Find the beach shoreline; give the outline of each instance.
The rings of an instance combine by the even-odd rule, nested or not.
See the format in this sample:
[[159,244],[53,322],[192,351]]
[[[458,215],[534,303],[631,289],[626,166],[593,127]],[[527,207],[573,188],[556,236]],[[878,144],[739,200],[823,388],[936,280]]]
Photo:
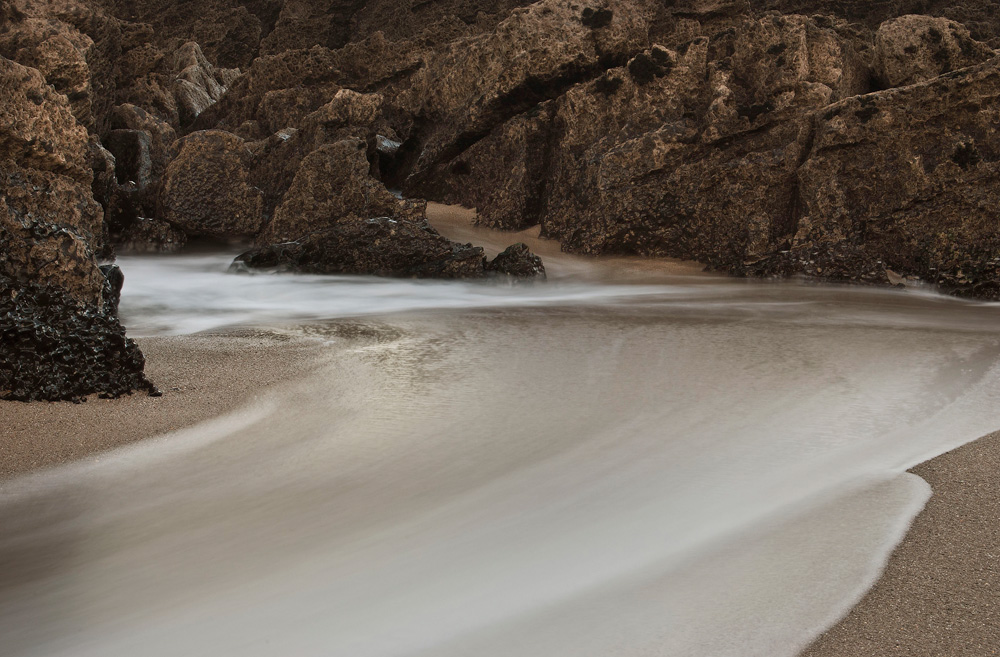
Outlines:
[[163,391],[162,397],[150,397],[141,392],[115,399],[100,399],[95,394],[82,403],[0,401],[0,481],[74,461],[98,459],[115,448],[197,424],[222,415],[252,401],[272,386],[307,372],[318,355],[321,343],[262,331],[233,330],[229,332],[180,336],[138,338],[138,342],[146,357],[148,377]]
[[[930,483],[934,494],[893,553],[882,576],[846,616],[802,653],[803,657],[907,655],[991,655],[1000,649],[1000,606],[989,596],[1000,587],[1000,528],[995,521],[1000,515],[1000,435],[998,431],[910,469]],[[112,400],[92,398],[82,404],[0,402],[0,481],[66,463],[100,458],[117,447],[193,425],[249,404],[272,386],[307,373],[318,361],[321,343],[267,332],[235,331],[224,333],[140,339],[153,380],[165,391],[162,399],[138,395]]]
[[881,576],[844,618],[817,638],[800,657],[977,657],[1000,654],[1000,523],[1000,432],[995,432],[924,462],[908,470],[931,484],[932,496],[892,554]]

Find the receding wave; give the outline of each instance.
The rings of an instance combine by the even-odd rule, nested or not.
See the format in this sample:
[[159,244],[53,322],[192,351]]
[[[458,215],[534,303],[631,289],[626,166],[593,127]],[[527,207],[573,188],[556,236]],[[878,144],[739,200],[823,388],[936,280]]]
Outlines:
[[146,334],[189,332],[242,324],[324,338],[322,365],[299,380],[283,384],[233,415],[118,451],[98,462],[72,465],[6,483],[0,490],[0,563],[0,629],[5,655],[94,655],[499,656],[792,655],[861,596],[929,494],[926,484],[905,468],[997,428],[996,393],[1000,386],[998,307],[912,293],[677,278],[646,285],[568,277],[533,286],[501,287],[477,283],[424,283],[343,277],[241,276],[224,274],[225,255],[127,260],[123,312],[130,327]]

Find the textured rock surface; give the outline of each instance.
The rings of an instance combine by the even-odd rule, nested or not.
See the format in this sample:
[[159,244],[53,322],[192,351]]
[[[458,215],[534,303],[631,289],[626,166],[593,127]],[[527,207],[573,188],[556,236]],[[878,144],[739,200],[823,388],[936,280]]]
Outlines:
[[451,159],[489,133],[493,127],[547,99],[612,62],[625,60],[629,53],[646,46],[650,10],[643,1],[614,0],[608,3],[609,20],[599,22],[585,21],[582,6],[568,0],[543,0],[528,7],[516,9],[491,32],[475,38],[457,42],[435,56],[414,76],[412,85],[401,102],[417,123],[421,146],[405,189],[412,192],[417,191],[434,168]]
[[1000,298],[1000,229],[994,210],[1000,202],[1000,137],[996,130],[1000,115],[1000,60],[994,60],[913,86],[847,99],[829,108],[820,116],[811,154],[799,171],[801,215],[790,253],[805,273],[848,279],[871,267],[887,268],[903,276],[915,276],[961,292],[989,298]]
[[263,201],[261,192],[250,184],[249,177],[252,156],[241,139],[232,134],[220,131],[205,131],[191,134],[177,144],[178,156],[167,166],[163,179],[160,201],[162,219],[188,235],[200,235],[216,237],[247,237],[257,233],[263,220]]
[[483,252],[481,248],[453,243],[439,234],[424,221],[401,217],[383,217],[362,218],[350,217],[336,225],[305,235],[297,240],[275,244],[247,252],[238,257],[236,263],[251,269],[276,268],[294,271],[328,274],[369,274],[381,276],[443,278],[477,278],[485,275]]
[[525,244],[518,243],[510,246],[485,265],[487,271],[516,278],[545,278],[545,270],[541,258],[531,252]]
[[369,176],[369,164],[366,158],[367,143],[358,139],[348,139],[322,146],[309,154],[302,162],[287,193],[270,222],[259,235],[258,242],[263,244],[291,241],[345,220],[352,219],[391,216],[404,212],[404,203],[388,192],[382,184]]
[[45,400],[78,400],[95,393],[105,397],[116,397],[142,389],[156,395],[156,390],[143,374],[144,358],[137,345],[127,337],[117,318],[117,292],[108,284],[106,291],[108,302],[102,305],[84,305],[52,285],[15,283],[0,274],[0,399],[22,401]]
[[995,54],[989,47],[972,39],[967,28],[947,19],[916,15],[908,15],[882,23],[875,35],[875,73],[883,87],[896,87],[917,83],[951,71],[974,65],[992,58]]
[[[103,272],[93,255],[104,232],[102,208],[94,198],[94,188],[108,187],[113,158],[88,136],[65,96],[55,93],[38,72],[0,57],[0,289],[0,398],[20,400],[50,400],[77,399],[93,393],[115,396],[142,388],[153,391],[143,374],[143,358],[137,346],[127,339],[116,315],[121,276],[116,267]],[[105,179],[96,185],[92,169],[101,166]]]

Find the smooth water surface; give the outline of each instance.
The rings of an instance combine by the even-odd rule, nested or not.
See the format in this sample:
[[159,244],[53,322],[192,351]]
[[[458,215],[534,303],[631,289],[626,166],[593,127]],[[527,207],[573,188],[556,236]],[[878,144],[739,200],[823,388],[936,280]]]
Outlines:
[[0,485],[0,654],[9,655],[469,656],[793,655],[862,595],[930,492],[906,467],[999,427],[1000,308],[925,294],[665,276],[644,283],[556,268],[548,283],[527,286],[225,273],[228,256],[205,254],[169,258],[122,259],[127,281],[121,311],[132,332],[149,336],[248,325],[323,341],[322,367],[228,416],[121,450],[99,464],[74,464]]

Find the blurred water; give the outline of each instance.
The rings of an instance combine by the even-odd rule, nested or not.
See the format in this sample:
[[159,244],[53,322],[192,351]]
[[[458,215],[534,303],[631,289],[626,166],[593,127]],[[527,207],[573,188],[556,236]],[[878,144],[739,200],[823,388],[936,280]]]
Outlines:
[[323,366],[232,415],[119,451],[100,463],[77,464],[2,484],[0,501],[0,655],[265,655],[422,656],[793,655],[860,597],[930,492],[906,467],[997,428],[996,395],[1000,385],[999,307],[924,294],[671,277],[640,284],[605,273],[558,273],[543,285],[512,287],[475,283],[225,274],[226,256],[126,259],[122,314],[133,333],[181,333],[238,323],[323,339]]

